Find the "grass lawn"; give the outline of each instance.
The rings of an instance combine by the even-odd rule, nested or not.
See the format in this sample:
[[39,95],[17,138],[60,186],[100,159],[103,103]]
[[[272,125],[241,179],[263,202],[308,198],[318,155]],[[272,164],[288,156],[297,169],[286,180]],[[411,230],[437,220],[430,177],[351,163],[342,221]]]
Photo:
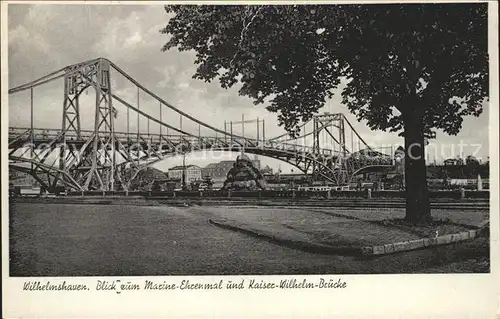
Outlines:
[[[405,273],[426,272],[426,269],[441,269],[452,263],[468,261],[479,258],[489,258],[489,246],[484,243],[480,245],[474,242],[372,258],[362,258],[308,253],[277,245],[239,233],[212,226],[207,222],[214,212],[202,208],[151,207],[124,205],[82,205],[10,203],[10,276],[97,276],[178,275],[239,275],[278,274],[326,274]],[[477,267],[453,267],[454,272],[475,272]],[[248,208],[249,214],[256,208]]]

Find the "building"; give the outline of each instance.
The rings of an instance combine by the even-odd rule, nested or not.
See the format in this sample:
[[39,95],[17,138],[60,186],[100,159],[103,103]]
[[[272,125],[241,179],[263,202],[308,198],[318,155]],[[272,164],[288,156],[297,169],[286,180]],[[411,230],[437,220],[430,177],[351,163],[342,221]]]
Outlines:
[[15,186],[19,186],[28,188],[31,187],[39,187],[39,183],[36,181],[34,177],[26,173],[13,170],[9,170],[9,183],[10,183]]
[[444,160],[444,165],[447,166],[459,166],[464,165],[464,160],[462,158],[458,157],[456,158],[451,158]]
[[188,183],[194,181],[198,181],[202,179],[201,167],[194,165],[189,165],[183,166],[179,165],[181,166],[175,166],[169,169],[168,172],[168,177],[171,179],[180,179],[182,180],[183,175],[183,171],[185,171],[186,181]]
[[256,155],[253,160],[251,160],[253,167],[257,168],[259,170],[261,169],[261,165],[260,161],[257,157]]
[[225,179],[229,171],[233,166],[235,162],[236,161],[220,161],[222,162],[208,164],[205,168],[202,169],[201,173],[203,177],[210,177],[215,180],[220,179]]
[[264,174],[273,174],[273,169],[267,165],[265,167],[261,169],[261,173]]
[[168,178],[168,175],[164,172],[156,168],[152,167],[147,167],[139,172],[136,177],[136,178],[140,178],[142,180],[150,182],[152,181],[159,180],[163,180]]
[[[202,172],[201,172],[203,177],[210,177],[215,180],[224,179],[226,178],[229,171],[234,165],[235,161],[220,161],[222,162],[208,164],[206,167],[202,168]],[[256,158],[250,161],[254,167],[260,170],[261,166],[260,160]]]

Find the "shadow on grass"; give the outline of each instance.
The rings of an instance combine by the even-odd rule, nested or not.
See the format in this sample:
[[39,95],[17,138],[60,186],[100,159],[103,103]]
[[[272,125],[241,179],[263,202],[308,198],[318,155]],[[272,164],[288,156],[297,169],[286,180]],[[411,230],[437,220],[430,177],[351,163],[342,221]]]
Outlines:
[[[255,230],[252,230],[222,222],[209,219],[209,223],[217,227],[238,232],[257,238],[282,246],[307,252],[312,253],[333,255],[354,256],[360,256],[362,252],[361,247],[345,246],[334,246],[310,243],[283,238],[279,238],[273,235],[261,233]],[[293,227],[289,226],[287,228],[293,229]]]

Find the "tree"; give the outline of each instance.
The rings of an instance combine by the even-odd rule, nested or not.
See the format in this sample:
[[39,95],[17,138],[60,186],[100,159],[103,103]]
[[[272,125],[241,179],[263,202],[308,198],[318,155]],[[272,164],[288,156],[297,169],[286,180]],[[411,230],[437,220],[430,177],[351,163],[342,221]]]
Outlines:
[[480,172],[480,163],[478,159],[474,156],[472,155],[468,155],[465,160],[466,170],[467,174],[467,178],[476,178],[477,176]]
[[425,168],[424,137],[434,138],[436,128],[453,135],[458,133],[464,116],[481,114],[483,103],[488,94],[487,18],[487,4],[327,5],[250,6],[166,6],[166,12],[172,15],[162,33],[172,35],[162,49],[196,50],[197,70],[193,77],[209,82],[217,78],[224,89],[240,83],[239,93],[252,98],[256,104],[266,103],[269,111],[278,113],[278,120],[292,136],[297,134],[299,123],[310,119],[338,89],[342,89],[342,100],[351,112],[373,129],[401,133],[405,141],[406,221],[413,223],[425,223],[431,219]]
[[468,155],[465,161],[467,166],[471,166],[476,167],[474,166],[479,166],[479,161],[476,157],[472,155]]

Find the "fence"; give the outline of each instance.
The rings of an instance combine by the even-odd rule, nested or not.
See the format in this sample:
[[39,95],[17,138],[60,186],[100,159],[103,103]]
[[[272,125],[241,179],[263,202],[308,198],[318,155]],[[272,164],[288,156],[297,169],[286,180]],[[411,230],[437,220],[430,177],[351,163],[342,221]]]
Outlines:
[[[186,191],[152,191],[148,192],[142,191],[137,191],[125,192],[121,191],[109,192],[97,191],[75,192],[68,192],[67,195],[78,196],[139,196],[151,198],[237,198],[274,199],[284,198],[293,199],[392,199],[405,198],[405,192],[388,190],[376,191],[369,189],[364,191],[302,190],[288,190],[284,191],[274,190],[242,191],[220,190]],[[461,189],[459,190],[431,191],[429,193],[431,199],[445,198],[456,199],[489,199],[489,190],[476,191]]]

